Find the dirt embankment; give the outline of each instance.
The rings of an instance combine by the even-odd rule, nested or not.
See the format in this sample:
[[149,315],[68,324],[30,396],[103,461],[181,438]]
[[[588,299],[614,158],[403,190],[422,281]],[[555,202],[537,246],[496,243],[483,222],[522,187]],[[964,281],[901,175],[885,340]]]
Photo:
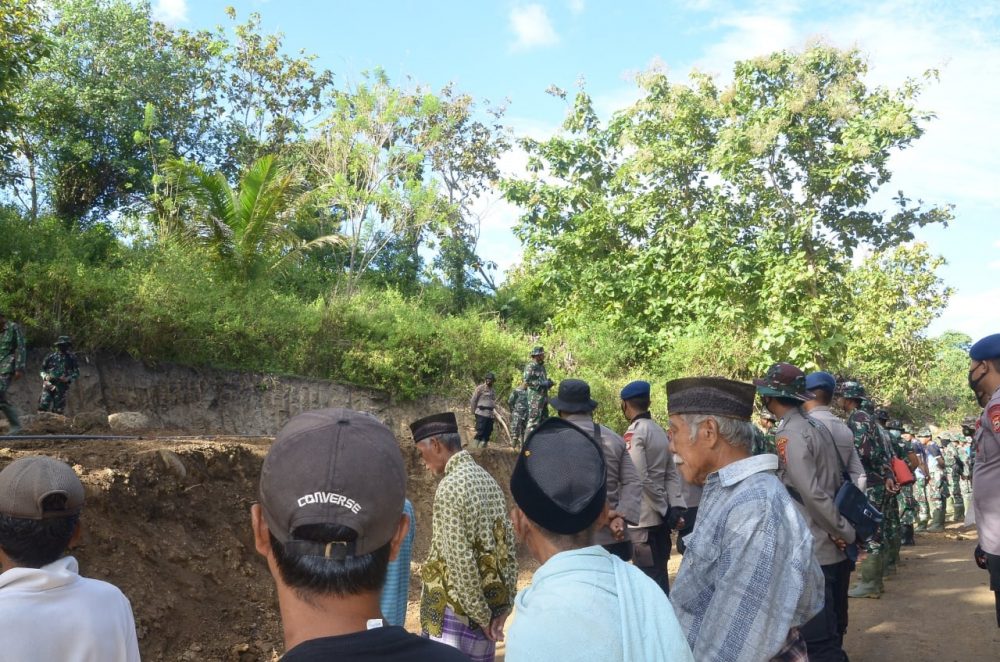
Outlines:
[[[194,441],[161,439],[138,441],[9,442],[0,448],[0,467],[23,455],[46,454],[74,464],[87,489],[83,545],[75,551],[83,574],[114,583],[129,597],[135,614],[143,659],[151,661],[196,660],[269,661],[282,652],[280,622],[272,580],[265,564],[254,549],[249,526],[249,506],[255,501],[260,468],[271,439]],[[408,495],[415,505],[417,520],[413,588],[418,586],[419,562],[424,559],[429,543],[432,501],[437,482],[424,468],[412,444],[402,443],[409,474]],[[505,488],[516,455],[510,450],[474,451],[478,461],[495,475]]]

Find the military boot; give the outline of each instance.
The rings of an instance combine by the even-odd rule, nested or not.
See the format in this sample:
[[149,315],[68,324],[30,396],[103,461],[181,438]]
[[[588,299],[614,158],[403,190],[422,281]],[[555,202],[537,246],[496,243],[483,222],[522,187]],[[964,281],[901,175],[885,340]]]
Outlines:
[[940,532],[944,531],[944,521],[945,513],[943,507],[938,506],[933,509],[931,523],[927,528],[927,532]]
[[945,521],[950,522],[954,521],[954,502],[953,498],[949,497],[945,499]]
[[915,546],[914,533],[914,525],[904,525],[901,544],[905,546]]
[[954,511],[955,521],[960,524],[964,524],[965,521],[966,511],[964,503],[960,504],[955,504]]
[[17,410],[11,403],[0,404],[0,409],[6,416],[9,422],[8,436],[17,436],[21,431],[21,426]]
[[916,525],[914,529],[915,532],[926,532],[928,523],[927,520],[922,520],[918,519]]
[[849,597],[854,598],[869,598],[878,599],[881,594],[881,555],[878,553],[869,553],[861,563],[859,570],[859,581],[848,593]]

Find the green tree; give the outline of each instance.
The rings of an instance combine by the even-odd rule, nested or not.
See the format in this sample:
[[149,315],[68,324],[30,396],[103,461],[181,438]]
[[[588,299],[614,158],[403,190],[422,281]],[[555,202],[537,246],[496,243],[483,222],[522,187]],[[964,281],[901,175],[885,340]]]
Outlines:
[[948,208],[927,208],[899,194],[895,212],[870,211],[871,197],[889,180],[888,157],[918,139],[931,116],[915,107],[920,85],[912,80],[896,91],[865,85],[866,64],[857,52],[814,46],[801,53],[782,52],[736,64],[733,83],[721,90],[712,78],[694,73],[689,84],[672,84],[663,72],[654,71],[638,77],[644,95],[632,106],[602,123],[585,91],[575,95],[561,134],[545,142],[521,141],[529,154],[528,177],[503,182],[507,198],[526,209],[516,230],[525,243],[531,291],[560,298],[565,304],[555,323],[570,324],[583,313],[608,317],[641,359],[664,351],[709,321],[724,336],[749,337],[759,359],[744,369],[755,373],[775,359],[790,360],[808,368],[841,362],[847,347],[841,320],[851,306],[844,283],[854,249],[862,243],[882,251],[912,239],[912,228],[950,219]]
[[232,274],[242,279],[254,279],[267,270],[300,255],[304,251],[323,245],[339,243],[339,237],[330,235],[305,242],[293,232],[290,221],[296,197],[298,178],[294,171],[279,164],[275,157],[268,155],[257,160],[241,179],[237,189],[233,189],[221,171],[207,172],[199,165],[183,160],[173,160],[164,164],[165,182],[170,191],[170,201],[165,206],[171,218],[162,220],[164,231],[185,241],[206,247],[218,263]]
[[14,141],[24,117],[16,100],[17,94],[33,71],[39,59],[44,53],[47,45],[43,34],[41,6],[36,0],[4,0],[0,14],[0,184],[5,183],[10,176],[10,163],[14,155]]

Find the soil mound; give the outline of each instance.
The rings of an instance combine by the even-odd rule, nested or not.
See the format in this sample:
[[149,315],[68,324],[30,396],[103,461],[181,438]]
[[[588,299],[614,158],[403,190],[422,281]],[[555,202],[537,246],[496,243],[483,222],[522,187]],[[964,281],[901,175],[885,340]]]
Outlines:
[[[84,575],[115,583],[130,599],[136,619],[142,657],[149,661],[185,660],[272,661],[282,653],[281,628],[272,581],[266,566],[254,549],[249,523],[249,507],[255,500],[261,464],[271,442],[270,438],[194,440],[160,438],[133,441],[117,440],[32,441],[10,442],[0,449],[0,468],[20,456],[44,454],[70,462],[80,475],[87,492],[82,545],[74,551]],[[411,599],[418,598],[419,566],[429,547],[433,495],[438,481],[426,471],[413,444],[401,445],[409,474],[408,495],[415,507],[417,526]],[[517,455],[511,450],[473,450],[477,460],[495,476],[505,491]]]

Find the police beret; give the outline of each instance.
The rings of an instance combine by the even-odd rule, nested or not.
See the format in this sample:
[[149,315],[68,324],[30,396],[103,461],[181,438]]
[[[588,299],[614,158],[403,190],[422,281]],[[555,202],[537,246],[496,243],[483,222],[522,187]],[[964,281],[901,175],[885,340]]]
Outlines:
[[651,389],[650,383],[642,380],[637,380],[629,383],[620,391],[620,398],[623,400],[628,400],[636,398],[646,398],[650,397]]
[[836,389],[836,380],[831,373],[823,371],[819,371],[808,374],[805,381],[807,390],[814,390],[821,389],[829,391],[832,394]]
[[979,361],[1000,358],[1000,332],[983,338],[973,344],[969,351],[969,355],[972,360]]

